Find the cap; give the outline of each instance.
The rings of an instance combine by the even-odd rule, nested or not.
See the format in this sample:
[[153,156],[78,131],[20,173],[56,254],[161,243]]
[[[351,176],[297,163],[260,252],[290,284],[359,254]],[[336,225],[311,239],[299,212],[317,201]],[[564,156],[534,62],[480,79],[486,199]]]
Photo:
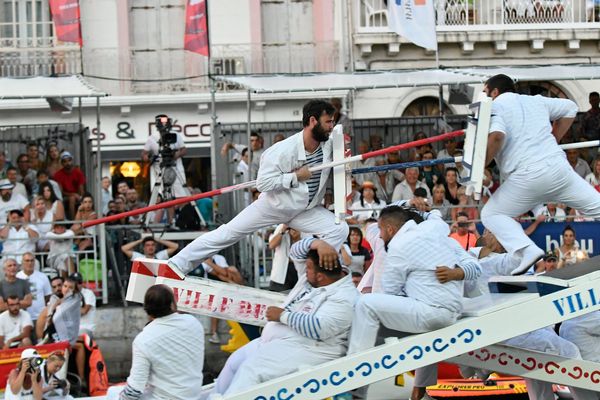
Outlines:
[[81,274],[77,272],[73,273],[68,277],[76,281],[80,284],[81,284],[83,283],[83,279]]
[[363,190],[367,188],[369,188],[373,190],[376,190],[376,188],[373,182],[369,181],[364,181],[361,187],[361,190]]
[[7,179],[4,179],[0,180],[0,190],[3,189],[13,189],[14,187],[14,185]]
[[25,359],[37,357],[40,357],[39,353],[33,348],[29,348],[22,351],[20,359],[22,360]]
[[548,251],[544,257],[544,261],[547,261],[552,260],[557,261],[558,259],[557,255],[550,251],[549,253]]
[[71,153],[67,151],[63,151],[65,152],[62,152],[61,156],[61,160],[68,159],[68,158],[73,159],[73,157]]

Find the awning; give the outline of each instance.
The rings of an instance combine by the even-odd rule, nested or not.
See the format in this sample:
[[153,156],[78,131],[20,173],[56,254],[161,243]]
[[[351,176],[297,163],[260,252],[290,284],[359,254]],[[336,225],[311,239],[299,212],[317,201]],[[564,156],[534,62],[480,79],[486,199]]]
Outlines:
[[20,99],[47,98],[88,97],[102,97],[107,96],[107,94],[92,86],[82,77],[78,76],[54,77],[12,78],[0,78],[0,99]]
[[346,73],[283,74],[271,75],[227,75],[215,76],[215,79],[239,85],[248,90],[255,93],[283,93],[321,91],[372,89],[431,86],[458,84],[472,84],[483,83],[491,76],[502,73],[507,75],[518,81],[577,80],[600,79],[600,65],[558,65],[551,66],[506,67],[492,68],[459,68],[416,70],[381,71]]

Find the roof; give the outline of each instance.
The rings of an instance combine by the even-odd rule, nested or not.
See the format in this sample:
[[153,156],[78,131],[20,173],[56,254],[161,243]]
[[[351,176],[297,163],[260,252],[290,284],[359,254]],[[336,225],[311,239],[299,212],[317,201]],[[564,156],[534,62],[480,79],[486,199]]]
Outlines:
[[109,95],[91,85],[79,75],[74,76],[56,77],[9,78],[0,78],[0,99],[20,99],[70,97],[103,97]]
[[237,84],[255,93],[285,93],[319,91],[324,91],[410,87],[484,83],[488,78],[496,74],[503,73],[518,81],[530,81],[600,79],[600,65],[557,65],[555,66],[538,66],[483,68],[462,68],[378,71],[347,73],[280,74],[274,75],[227,75],[215,76],[215,79]]

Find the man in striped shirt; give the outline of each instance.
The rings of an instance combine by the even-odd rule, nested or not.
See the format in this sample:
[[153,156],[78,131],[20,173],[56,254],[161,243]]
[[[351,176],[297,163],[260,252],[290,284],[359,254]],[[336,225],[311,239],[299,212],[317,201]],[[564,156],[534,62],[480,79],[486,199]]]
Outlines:
[[[346,354],[349,330],[352,322],[353,308],[359,294],[349,275],[344,274],[338,259],[338,252],[326,242],[312,238],[306,238],[294,244],[290,251],[290,256],[297,266],[306,266],[306,272],[298,270],[299,282],[290,293],[281,307],[268,307],[266,316],[269,321],[265,327],[261,336],[235,352],[228,360],[217,380],[214,392],[227,395],[237,393],[263,382],[295,372],[302,365],[306,366],[317,365],[340,357]],[[320,266],[324,258],[336,259],[335,268],[325,269]]]

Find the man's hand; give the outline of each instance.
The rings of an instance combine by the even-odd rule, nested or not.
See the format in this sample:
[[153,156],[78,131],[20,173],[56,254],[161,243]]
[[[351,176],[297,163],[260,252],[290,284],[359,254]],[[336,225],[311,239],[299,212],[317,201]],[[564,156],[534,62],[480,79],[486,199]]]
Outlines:
[[410,206],[415,208],[420,211],[429,211],[431,208],[427,201],[427,199],[418,197],[415,197],[408,202]]
[[323,241],[319,241],[318,245],[316,249],[318,253],[321,267],[328,270],[332,270],[336,267],[339,255],[337,251],[332,246],[327,243]]
[[266,316],[268,321],[272,321],[279,322],[281,314],[284,312],[284,309],[279,307],[271,306],[267,308],[266,312]]
[[435,273],[436,277],[441,284],[446,283],[455,280],[464,280],[464,272],[461,268],[457,267],[452,269],[445,266],[437,266]]
[[295,171],[295,173],[299,182],[305,181],[311,178],[312,174],[310,171],[308,166],[303,166]]

